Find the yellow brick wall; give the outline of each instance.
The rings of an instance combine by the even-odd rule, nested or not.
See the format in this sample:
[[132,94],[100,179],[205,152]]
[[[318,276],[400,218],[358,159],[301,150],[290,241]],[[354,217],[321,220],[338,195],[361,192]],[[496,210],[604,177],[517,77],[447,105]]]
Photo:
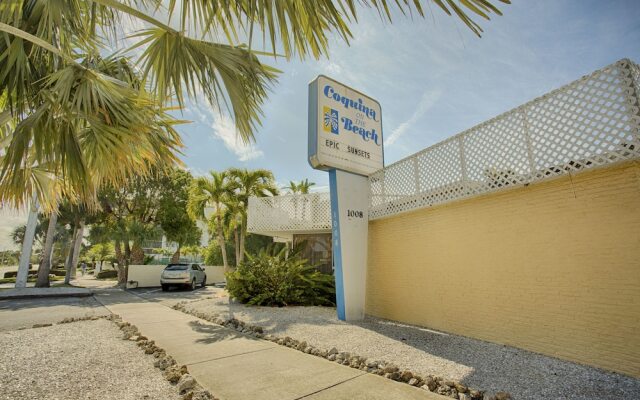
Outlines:
[[366,309],[368,314],[512,346],[640,377],[640,163],[633,162],[604,169],[599,169],[503,192],[370,222]]

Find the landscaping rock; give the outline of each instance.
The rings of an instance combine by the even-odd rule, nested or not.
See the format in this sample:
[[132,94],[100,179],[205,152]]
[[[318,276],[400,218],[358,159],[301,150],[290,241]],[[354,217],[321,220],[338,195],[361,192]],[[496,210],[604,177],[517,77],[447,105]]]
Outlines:
[[196,384],[196,383],[195,379],[188,373],[181,376],[177,384],[178,390],[181,393],[185,392],[190,389],[192,389]]
[[172,383],[177,383],[183,375],[187,373],[188,372],[186,366],[184,366],[172,365],[165,370],[164,375],[165,379]]
[[401,380],[404,382],[408,382],[413,378],[413,374],[409,371],[406,371],[406,370],[401,373]]
[[262,327],[258,326],[254,326],[253,329],[254,332],[262,334],[264,333],[264,329]]
[[497,392],[495,396],[496,400],[511,400],[512,398],[510,394],[506,392]]
[[435,391],[437,384],[436,380],[432,377],[431,376],[427,376],[425,379],[424,387],[425,385],[429,391]]
[[207,391],[205,390],[199,390],[197,391],[191,392],[192,394],[191,398],[188,400],[210,400],[215,398]]
[[175,360],[170,356],[164,356],[166,357],[159,358],[154,364],[155,367],[163,371],[170,367],[171,366],[176,364]]
[[386,365],[383,370],[386,373],[393,373],[398,371],[400,369],[396,366],[391,364],[387,365]]
[[468,387],[460,383],[456,382],[454,382],[454,386],[459,393],[466,393],[469,391]]

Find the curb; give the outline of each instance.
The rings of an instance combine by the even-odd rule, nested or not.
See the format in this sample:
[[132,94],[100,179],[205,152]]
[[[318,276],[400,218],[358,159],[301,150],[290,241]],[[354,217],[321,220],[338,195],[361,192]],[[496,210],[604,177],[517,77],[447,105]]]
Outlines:
[[[85,290],[66,293],[62,292],[42,293],[33,293],[23,292],[21,289],[19,292],[9,293],[0,293],[0,301],[6,300],[19,299],[30,299],[45,298],[68,297],[89,297],[93,295],[92,291],[88,289]],[[26,291],[30,291],[27,288]]]

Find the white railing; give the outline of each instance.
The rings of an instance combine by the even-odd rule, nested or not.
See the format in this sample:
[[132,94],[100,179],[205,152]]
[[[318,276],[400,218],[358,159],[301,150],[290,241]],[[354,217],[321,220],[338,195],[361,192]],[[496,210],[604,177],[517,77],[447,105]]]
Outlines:
[[[602,69],[386,167],[370,176],[370,198],[369,219],[376,219],[504,189],[574,172],[622,161],[640,158],[640,66],[625,59]],[[248,231],[257,233],[330,230],[331,226],[329,193],[316,193],[307,195],[291,195],[263,198],[250,198]]]
[[248,232],[268,234],[278,232],[282,233],[291,232],[326,231],[331,230],[330,202],[329,192],[298,195],[287,195],[271,197],[253,197],[249,198],[248,215]]
[[376,219],[416,209],[445,203],[573,172],[625,160],[640,158],[640,67],[626,59],[611,65],[406,158],[388,166],[370,176],[370,219]]

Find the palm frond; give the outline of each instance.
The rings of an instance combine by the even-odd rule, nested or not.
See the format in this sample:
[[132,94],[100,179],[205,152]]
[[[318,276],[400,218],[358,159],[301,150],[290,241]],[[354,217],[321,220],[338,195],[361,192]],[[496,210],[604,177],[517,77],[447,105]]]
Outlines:
[[162,100],[170,99],[174,93],[179,105],[184,105],[184,93],[196,100],[201,90],[208,102],[218,109],[226,108],[233,114],[238,132],[244,141],[250,140],[260,117],[260,108],[266,97],[269,86],[275,81],[277,70],[261,63],[257,57],[244,48],[198,40],[187,37],[181,33],[168,31],[158,28],[152,28],[138,33],[133,36],[141,39],[136,46],[147,46],[140,58],[144,78],[149,80],[154,90]]

